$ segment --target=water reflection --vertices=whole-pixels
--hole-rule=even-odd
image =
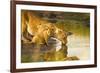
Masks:
[[[68,47],[65,45],[58,45],[62,47],[59,47],[59,50],[57,50],[57,46],[56,45],[58,42],[54,40],[52,40],[50,41],[49,42],[48,46],[44,45],[34,45],[33,47],[33,44],[28,44],[24,43],[22,44],[23,48],[22,46],[21,57],[22,58],[21,62],[45,62],[48,61],[46,62],[51,61],[64,61],[66,59],[68,52],[67,53]]]
[[[57,42],[58,41],[53,40],[49,40],[48,44],[49,42],[48,46],[44,45],[37,45],[37,46],[33,44],[23,43],[22,42],[21,53],[21,62],[26,62],[24,63],[31,62],[41,62],[56,61],[61,61],[68,60],[66,61],[70,60],[68,61],[73,60],[86,60],[90,59],[90,49],[91,51],[90,46],[90,41],[88,37],[78,37],[73,35],[68,37],[68,41],[67,45],[62,45]]]

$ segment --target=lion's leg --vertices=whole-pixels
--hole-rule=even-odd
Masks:
[[[31,41],[33,37],[33,35],[30,35],[27,31],[26,36],[27,40]]]
[[[23,42],[28,42],[30,40],[27,40],[22,34],[22,38],[21,38]]]
[[[48,46],[48,35],[46,35],[45,37],[44,35],[45,45]]]
[[[31,40],[32,40],[32,36],[30,39],[28,35],[29,35],[28,32],[24,32],[21,37],[21,40],[25,43],[32,43]]]

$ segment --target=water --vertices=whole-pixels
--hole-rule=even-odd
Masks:
[[[90,43],[89,45],[90,41],[88,37],[78,36],[71,35],[73,36],[69,36],[68,39],[68,56],[75,56],[79,57],[80,60],[88,60],[90,56]]]
[[[30,44],[26,44],[24,42],[22,46],[21,56],[22,60],[21,58],[21,62],[42,62],[46,61],[44,62],[49,61],[62,61],[66,60],[67,57],[71,57],[76,56],[78,58],[80,59],[78,60],[88,60],[90,56],[89,40],[89,38],[85,37],[81,37],[72,35],[68,37],[68,43],[65,45],[61,45],[61,42],[58,40],[54,40],[54,37],[53,40],[49,40],[48,44],[49,44],[48,46],[44,45],[40,46],[42,45],[35,46],[37,45]]]

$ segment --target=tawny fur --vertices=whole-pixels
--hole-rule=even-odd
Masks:
[[[67,37],[66,32],[61,29],[60,29],[53,24],[45,20],[44,20],[41,18],[35,15],[35,13],[31,11],[26,11],[25,13],[25,10],[22,14],[22,33],[26,32],[24,31],[26,30],[29,34],[33,36],[32,41],[32,42],[40,44],[47,43],[49,37],[52,36],[56,38],[62,42],[62,44],[67,44]],[[24,17],[27,16],[28,20]],[[48,33],[49,31],[49,35]]]
[[[38,31],[36,35],[32,38],[32,43],[34,43],[38,45],[43,44],[48,44],[47,41],[48,43],[48,39],[50,34],[50,30],[49,29],[45,29],[45,30]]]

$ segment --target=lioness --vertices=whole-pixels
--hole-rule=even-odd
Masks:
[[[36,35],[32,38],[32,43],[34,43],[38,45],[44,44],[48,45],[47,41],[48,43],[48,39],[50,35],[50,30],[48,29],[43,29],[45,30],[38,31]]]
[[[67,44],[67,36],[68,36],[64,30],[63,32],[63,30],[58,28],[58,27],[55,26],[55,24],[53,24],[41,18],[34,13],[35,12],[29,11],[22,11],[22,37],[25,35],[23,33],[27,31],[31,36],[32,34],[31,42],[42,44],[41,43],[43,44],[44,43],[48,44],[47,43],[48,38],[52,36],[53,37],[61,41],[62,44]],[[24,41],[25,41],[25,39],[21,39]]]

